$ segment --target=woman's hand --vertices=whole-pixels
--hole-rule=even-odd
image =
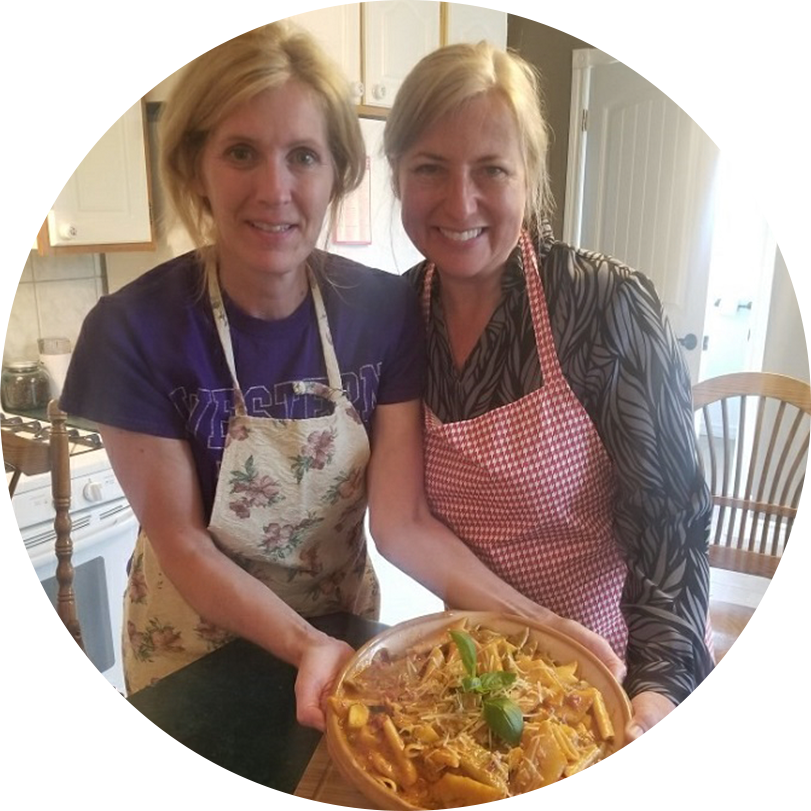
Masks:
[[[544,610],[543,614],[537,617],[538,620],[572,638],[586,648],[605,664],[616,679],[621,683],[626,676],[626,667],[623,661],[619,658],[605,639],[576,621],[568,619]]]
[[[253,642],[299,670],[296,682],[297,716],[300,723],[323,730],[325,722],[323,704],[340,666],[354,653],[352,648],[316,629],[259,580],[237,565],[215,545],[207,529],[196,472],[188,442],[142,435],[100,425],[102,437],[117,476],[141,525],[148,536],[164,572],[184,599],[201,615],[217,626]]]
[[[324,635],[322,639],[306,647],[298,666],[298,674],[295,685],[298,722],[304,726],[313,727],[323,732],[325,728],[325,710],[326,700],[331,691],[340,668],[354,653],[353,648],[343,641]]]
[[[672,711],[676,705],[665,696],[656,692],[649,691],[638,694],[631,701],[633,712],[632,720],[626,728],[626,735],[629,741],[637,739]]]

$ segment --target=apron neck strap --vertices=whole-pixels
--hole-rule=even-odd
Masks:
[[[322,348],[329,386],[336,391],[342,389],[342,384],[340,370],[330,328],[326,309],[321,291],[314,274],[308,263],[307,268],[308,279],[313,298]]]
[[[554,343],[545,293],[541,281],[537,253],[528,232],[523,230],[519,239],[526,286],[540,366],[545,385],[555,380],[563,380],[562,373]]]
[[[539,361],[544,381],[548,381],[561,375],[560,367],[554,345],[545,296],[540,280],[537,254],[530,236],[527,230],[522,230],[518,242],[522,255],[522,262]],[[424,319],[427,326],[430,317],[432,286],[434,276],[436,272],[436,265],[429,262],[426,268],[423,285],[421,301]]]
[[[237,416],[243,416],[247,414],[243,393],[237,377],[235,359],[229,323],[218,278],[217,263],[213,258],[208,258],[205,269],[209,297],[214,317],[215,324],[233,383],[235,400],[234,407]],[[341,390],[341,380],[340,371],[334,347],[322,294],[311,269],[308,264],[306,269],[309,286],[313,299],[327,374],[329,387],[334,390]]]

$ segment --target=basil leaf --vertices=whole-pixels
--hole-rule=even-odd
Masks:
[[[463,692],[475,692],[479,693],[483,692],[483,687],[481,679],[475,676],[467,676],[462,679],[461,688]]]
[[[459,651],[465,669],[471,678],[476,677],[477,661],[477,657],[475,644],[471,636],[465,632],[459,631],[451,631],[449,632]]]
[[[502,671],[494,671],[482,674],[480,681],[482,690],[486,692],[493,692],[507,687],[513,684],[516,678],[516,674],[512,672]]]
[[[516,746],[520,741],[523,729],[523,716],[519,707],[512,701],[505,697],[494,697],[483,700],[483,710],[485,721],[493,732],[511,745]]]

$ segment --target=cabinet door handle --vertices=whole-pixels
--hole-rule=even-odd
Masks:
[[[696,335],[691,332],[683,337],[677,339],[680,345],[681,344],[686,350],[690,351],[696,348],[698,341]]]
[[[59,234],[61,239],[68,240],[75,239],[78,235],[78,230],[75,225],[68,223],[64,223],[59,226]]]
[[[387,94],[386,87],[387,86],[380,84],[374,86],[373,91],[373,95],[375,99],[381,101],[385,99]]]

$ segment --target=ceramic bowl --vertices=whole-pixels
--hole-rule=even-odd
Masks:
[[[434,637],[463,618],[467,618],[469,626],[482,625],[498,633],[513,635],[529,627],[529,633],[552,660],[559,664],[566,664],[576,660],[579,665],[577,675],[601,692],[615,731],[614,752],[626,744],[625,727],[631,717],[631,707],[625,692],[606,666],[577,641],[551,627],[512,615],[488,612],[446,611],[406,621],[390,628],[368,641],[342,669],[336,682],[333,694],[340,697],[346,680],[369,666],[377,653],[386,648],[393,657],[429,637]],[[330,705],[327,713],[326,742],[331,757],[341,772],[368,800],[381,809],[411,809],[415,807],[373,778],[357,763],[344,734],[337,714]]]

